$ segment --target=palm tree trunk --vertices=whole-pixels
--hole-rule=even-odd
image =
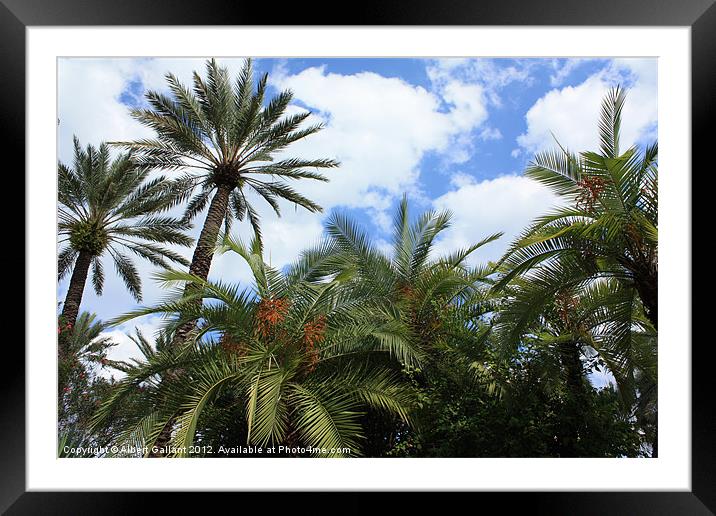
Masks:
[[[208,276],[218,235],[225,217],[231,190],[230,186],[221,184],[213,197],[196,247],[193,256],[189,271],[192,274],[206,280]],[[172,348],[181,345],[195,326],[192,320],[181,325],[176,331],[171,343]],[[174,417],[167,422],[158,437],[155,446],[160,449],[168,446],[175,421]],[[186,284],[184,295],[190,294],[196,285]],[[153,458],[162,456],[161,452],[149,454]],[[172,371],[167,374],[180,374],[180,371]]]
[[[299,444],[298,434],[298,430],[295,428],[291,419],[289,419],[288,424],[286,430],[285,445],[291,450],[298,448]],[[300,453],[292,451],[289,451],[288,455],[291,457],[299,457]]]
[[[195,249],[189,271],[192,274],[206,280],[208,276],[219,232],[227,210],[229,198],[232,188],[228,185],[221,184],[217,187],[217,191],[212,199],[200,236]],[[194,327],[194,322],[189,322],[180,326],[176,332],[172,345],[177,345],[186,340],[187,335]],[[190,294],[196,285],[187,284],[185,288],[185,295]]]
[[[635,282],[636,288],[642,302],[645,308],[646,315],[653,324],[655,329],[658,329],[658,280],[656,275],[650,275],[643,278],[637,278]]]
[[[565,370],[568,395],[565,405],[566,423],[563,427],[563,432],[561,440],[561,457],[578,457],[578,451],[577,445],[579,436],[584,429],[584,414],[586,409],[587,393],[583,372],[583,368],[579,352],[579,344],[575,341],[560,344],[560,360]]]
[[[88,275],[90,265],[93,257],[91,253],[87,251],[80,251],[76,261],[69,285],[62,311],[62,319],[65,324],[69,324],[74,327],[78,315],[84,289]]]
[[[219,185],[210,205],[205,222],[194,252],[189,272],[204,279],[207,279],[212,260],[217,238],[226,214],[229,198],[232,188],[227,185]]]

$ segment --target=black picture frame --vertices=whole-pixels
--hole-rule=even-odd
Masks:
[[[319,4],[312,3],[310,12],[302,2],[269,10],[261,3],[173,0],[142,1],[138,0],[0,0],[0,131],[3,145],[17,161],[13,170],[25,170],[25,57],[25,30],[27,26],[152,25],[452,25],[691,26],[692,114],[692,170],[702,164],[708,171],[714,163],[708,163],[710,126],[716,112],[716,0],[554,0],[528,3],[517,0],[430,2],[364,1],[359,4],[328,5],[317,15]],[[567,514],[713,514],[716,510],[716,455],[713,439],[716,435],[716,419],[709,381],[713,376],[709,339],[692,340],[692,492],[584,492],[478,493],[451,496],[470,496],[469,505],[491,501],[523,506],[532,513]],[[25,352],[14,337],[4,345],[4,367],[0,379],[2,398],[0,405],[0,509],[8,514],[97,514],[136,513],[140,497],[156,498],[165,513],[188,508],[187,493],[97,493],[25,492],[25,384]],[[346,493],[341,504],[355,511],[371,510],[373,494]],[[292,506],[313,496],[309,493],[294,493],[289,502]],[[230,494],[211,493],[215,504],[223,504]],[[423,493],[411,494],[413,502],[422,503]],[[262,495],[241,493],[242,497],[256,498],[258,504]],[[690,343],[668,342],[687,349]]]

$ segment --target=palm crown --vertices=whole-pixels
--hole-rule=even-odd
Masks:
[[[607,277],[616,279],[629,288],[635,288],[651,322],[657,326],[658,215],[658,148],[655,142],[642,153],[635,147],[619,153],[621,114],[625,99],[625,92],[618,87],[611,90],[604,99],[599,127],[602,152],[583,152],[578,156],[564,149],[538,154],[526,171],[526,175],[546,185],[566,201],[566,206],[537,219],[510,248],[502,259],[504,275],[497,287],[503,287],[514,277],[539,269],[547,294],[556,292],[569,283],[575,285],[590,278]]]
[[[481,241],[447,255],[435,258],[431,256],[437,237],[450,226],[451,213],[447,211],[440,212],[426,211],[411,222],[407,197],[403,197],[395,213],[393,221],[393,244],[392,253],[386,254],[377,249],[369,236],[352,221],[337,212],[329,220],[326,228],[331,240],[331,248],[326,253],[334,257],[325,261],[324,267],[332,267],[347,277],[353,276],[356,287],[375,297],[389,299],[399,310],[421,344],[439,340],[435,330],[448,309],[477,304],[485,301],[485,285],[491,272],[488,266],[470,267],[465,260],[480,247],[499,238],[501,233],[490,235]]]
[[[180,198],[181,191],[176,183],[168,181],[161,176],[150,179],[148,170],[135,164],[127,153],[112,159],[107,145],[81,147],[79,140],[74,138],[74,166],[58,165],[59,213],[58,231],[61,247],[58,260],[58,273],[60,280],[73,270],[70,287],[63,311],[67,323],[74,324],[83,289],[91,265],[92,285],[98,295],[102,293],[104,281],[103,256],[110,255],[119,276],[135,299],[141,300],[141,281],[135,265],[126,252],[133,254],[165,268],[172,262],[187,264],[187,260],[171,249],[159,244],[189,245],[194,241],[182,232],[187,228],[186,223],[171,217],[158,215],[173,206]]]

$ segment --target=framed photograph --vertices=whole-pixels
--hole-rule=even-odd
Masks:
[[[707,151],[708,124],[714,112],[716,7],[708,0],[654,7],[643,1],[522,5],[515,1],[431,6],[366,5],[351,20],[316,19],[294,6],[268,19],[259,7],[237,6],[235,12],[218,2],[174,6],[2,0],[4,138],[25,171],[26,349],[8,346],[3,434],[2,510],[31,515],[50,505],[59,514],[127,512],[151,492],[297,492],[456,491],[515,500],[544,513],[709,514],[716,510],[713,402],[709,398],[706,346],[692,339],[691,171]]]

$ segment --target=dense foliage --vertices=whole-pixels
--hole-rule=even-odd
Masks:
[[[562,148],[536,156],[525,173],[553,190],[561,199],[558,209],[535,220],[496,263],[472,266],[471,254],[500,234],[438,256],[434,244],[451,222],[450,212],[427,212],[412,217],[405,196],[394,213],[392,247],[387,251],[353,221],[339,212],[327,217],[324,241],[303,252],[292,265],[279,271],[264,261],[259,220],[242,191],[250,187],[273,206],[280,197],[315,211],[319,206],[281,183],[279,178],[326,179],[305,167],[335,167],[334,160],[273,159],[273,154],[321,128],[298,129],[308,115],[285,116],[290,91],[264,103],[265,76],[254,86],[249,61],[232,87],[226,70],[209,61],[206,81],[196,74],[192,91],[167,74],[172,99],[151,91],[147,96],[151,109],[133,111],[134,116],[157,132],[157,139],[122,143],[134,153],[120,158],[138,185],[148,170],[186,168],[197,162],[204,173],[168,181],[161,177],[138,192],[135,186],[115,195],[114,207],[132,203],[159,211],[188,200],[183,220],[164,219],[163,228],[139,234],[127,223],[121,231],[162,242],[190,243],[185,236],[172,236],[208,205],[209,211],[189,271],[176,270],[158,259],[159,248],[145,257],[165,266],[155,277],[168,291],[165,301],[118,316],[110,325],[160,313],[167,323],[153,341],[138,333],[133,338],[144,358],[125,362],[108,362],[104,326],[85,313],[72,323],[60,318],[59,418],[62,441],[117,448],[96,453],[105,456],[523,457],[628,457],[657,455],[657,147],[618,149],[624,91],[616,87],[603,100],[599,151],[576,154]],[[71,269],[70,253],[86,252],[94,259],[111,246],[112,233],[80,218],[64,227],[70,245],[60,257],[61,274]],[[229,253],[249,264],[253,282],[235,285],[206,280],[213,253]],[[231,233],[231,219],[248,217],[255,232],[248,245]],[[78,145],[76,170],[91,169],[93,148],[83,152]],[[119,381],[105,381],[96,367],[111,367],[124,373]],[[101,170],[122,167],[104,157],[99,160]],[[595,388],[595,373],[613,380]],[[63,167],[60,182],[77,178]]]

